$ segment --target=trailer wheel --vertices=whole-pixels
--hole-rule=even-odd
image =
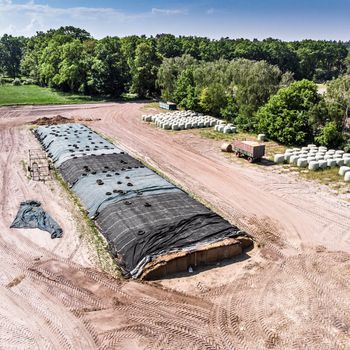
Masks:
[[[253,163],[254,159],[252,157],[248,157],[248,161],[251,163]]]
[[[241,156],[240,152],[236,151],[235,154],[236,157],[238,158],[242,157]]]

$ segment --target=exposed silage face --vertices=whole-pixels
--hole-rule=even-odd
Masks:
[[[238,235],[239,230],[147,167],[85,126],[78,124],[62,124],[64,125],[42,126],[33,131],[52,159],[54,164],[80,200],[90,217],[95,218],[97,225],[108,242],[112,254],[117,258],[125,275],[135,277],[140,276],[146,264],[156,257],[175,251],[194,249],[196,246],[215,242]]]

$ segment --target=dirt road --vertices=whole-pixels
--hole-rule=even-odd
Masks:
[[[162,131],[140,122],[142,104],[126,103],[101,105],[0,108],[0,257],[3,273],[0,278],[0,348],[61,349],[269,349],[350,349],[350,289],[348,281],[350,270],[350,203],[339,199],[320,186],[299,181],[263,168],[249,167],[231,162],[220,153],[216,142],[200,138],[187,132],[173,133]],[[58,115],[89,120],[87,124],[118,142],[130,152],[151,164],[182,186],[205,201],[234,223],[255,235],[260,245],[232,264],[227,263],[190,276],[180,276],[155,283],[141,283],[115,280],[99,269],[94,249],[82,237],[84,229],[76,209],[60,186],[53,181],[49,184],[35,183],[27,178],[21,162],[27,159],[27,148],[38,146],[25,124],[43,115]],[[51,240],[48,233],[36,230],[12,230],[8,228],[17,210],[19,202],[25,199],[38,199],[62,226],[66,235],[60,240]]]

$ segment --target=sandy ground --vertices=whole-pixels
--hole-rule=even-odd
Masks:
[[[12,349],[219,349],[350,349],[350,287],[348,281],[350,273],[350,203],[339,198],[320,186],[261,168],[234,163],[219,152],[217,142],[200,138],[187,132],[174,133],[161,131],[140,121],[142,103],[97,105],[1,108],[0,113],[0,259],[3,272],[0,279],[0,349]],[[166,280],[149,283],[115,280],[98,268],[95,250],[85,242],[83,228],[77,219],[79,214],[59,185],[53,181],[47,184],[33,182],[27,178],[21,161],[26,160],[28,147],[39,147],[25,124],[41,116],[58,115],[93,120],[86,123],[118,142],[129,152],[157,168],[167,176],[211,206],[233,223],[253,234],[257,240],[256,248],[237,258],[191,275],[179,275]],[[65,235],[61,240],[51,240],[48,233],[37,230],[12,230],[8,228],[17,210],[19,202],[25,199],[38,199],[64,229]]]

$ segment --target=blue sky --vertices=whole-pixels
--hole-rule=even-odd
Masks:
[[[123,36],[133,34],[154,35],[158,33],[172,33],[176,35],[198,35],[213,38],[227,37],[238,38],[256,38],[260,39],[271,37],[287,40],[295,40],[307,38],[317,39],[350,40],[350,22],[348,18],[350,13],[350,0],[225,0],[164,1],[156,0],[114,0],[87,1],[79,0],[0,0],[0,35],[7,33],[17,35],[32,35],[39,30],[43,31],[65,25],[74,25],[85,29],[97,38],[109,35]]]

